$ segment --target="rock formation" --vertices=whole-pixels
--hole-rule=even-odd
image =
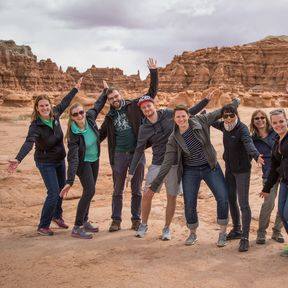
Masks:
[[[288,80],[288,36],[274,37],[270,36],[260,41],[240,46],[206,48],[195,51],[187,51],[180,55],[175,56],[171,63],[163,68],[159,68],[159,94],[158,105],[163,106],[172,106],[180,102],[190,105],[215,89],[219,90],[218,97],[211,102],[210,106],[216,106],[226,101],[232,94],[236,94],[241,98],[244,105],[261,107],[280,106],[288,106],[288,97],[285,87]],[[145,81],[141,81],[139,73],[129,76],[124,75],[122,70],[118,68],[98,68],[94,65],[82,74],[74,67],[68,67],[65,73],[50,59],[37,62],[37,58],[32,52],[30,46],[18,46],[12,41],[0,41],[0,99],[7,105],[30,105],[35,93],[52,93],[56,98],[69,90],[80,76],[84,76],[82,87],[84,94],[94,98],[102,88],[102,79],[106,80],[110,84],[118,87],[124,95],[128,94],[132,98],[145,92],[149,83],[149,76]]]

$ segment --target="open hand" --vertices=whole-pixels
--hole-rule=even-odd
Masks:
[[[147,67],[150,69],[157,69],[157,60],[153,59],[154,58],[149,58],[147,61]]]

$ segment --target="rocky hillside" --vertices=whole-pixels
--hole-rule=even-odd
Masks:
[[[288,36],[274,37],[270,36],[260,41],[240,46],[206,48],[195,51],[186,51],[181,55],[175,56],[171,63],[165,67],[159,69],[159,105],[173,105],[178,102],[185,102],[189,105],[211,91],[216,89],[219,91],[217,99],[214,99],[213,106],[228,99],[234,93],[239,95],[244,105],[255,106],[288,106],[288,97],[285,87],[288,80]],[[12,41],[0,41],[0,97],[5,105],[30,105],[34,96],[44,91],[56,96],[70,89],[81,74],[84,78],[82,93],[88,95],[101,89],[102,78],[112,83],[133,96],[146,91],[148,79],[141,81],[139,75],[126,76],[119,68],[98,68],[93,66],[82,74],[75,68],[69,67],[65,73],[50,59],[37,62],[37,58],[32,52],[30,46],[18,46]]]

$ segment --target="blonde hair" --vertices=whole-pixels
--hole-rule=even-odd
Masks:
[[[73,103],[69,108],[68,111],[68,120],[66,133],[65,138],[68,142],[70,140],[70,136],[71,126],[73,121],[71,115],[72,117],[72,113],[73,109],[77,108],[78,107],[82,107],[82,105],[78,102]]]
[[[254,125],[254,120],[255,116],[259,113],[263,115],[264,118],[265,116],[266,124],[266,132],[270,132],[269,131],[271,128],[271,124],[269,119],[265,111],[261,110],[262,109],[257,109],[252,113],[251,117],[250,126],[249,124],[250,131],[252,135],[254,134],[259,137],[259,132],[258,128]]]
[[[34,102],[33,109],[33,111],[31,115],[31,122],[37,119],[40,115],[37,109],[38,107],[38,105],[39,101],[43,100],[47,100],[49,102],[51,109],[50,113],[49,115],[51,119],[53,115],[52,106],[52,104],[50,99],[48,95],[44,94],[41,95],[37,96]]]

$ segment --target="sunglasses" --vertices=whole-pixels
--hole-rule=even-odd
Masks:
[[[269,112],[270,115],[275,115],[284,114],[285,116],[285,110],[280,108],[281,109],[276,109]]]
[[[227,119],[229,116],[232,120],[235,116],[235,114],[234,113],[231,113],[227,114],[223,114],[222,117],[223,119]]]
[[[80,110],[79,112],[75,112],[71,114],[73,118],[74,117],[77,117],[78,115],[82,115],[80,116],[84,115],[85,111],[84,113],[84,110]]]
[[[257,121],[261,119],[262,120],[267,119],[263,116],[259,117],[254,117],[254,120]]]

